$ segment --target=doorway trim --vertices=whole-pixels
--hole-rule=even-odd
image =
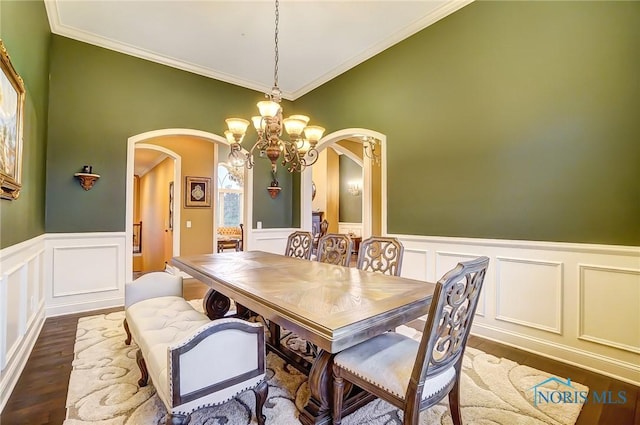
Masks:
[[[145,132],[129,137],[127,141],[126,178],[125,247],[125,277],[128,282],[133,277],[133,183],[135,152],[135,148],[142,145],[149,149],[165,150],[167,154],[176,160],[174,168],[174,186],[174,223],[173,250],[174,256],[180,255],[180,232],[181,224],[180,220],[182,203],[182,193],[181,156],[163,147],[149,143],[151,139],[174,136],[195,137],[214,144],[214,154],[217,162],[213,166],[213,174],[216,184],[211,185],[213,199],[218,199],[217,176],[218,144],[230,145],[227,139],[216,134],[200,130],[183,128],[169,128]],[[252,223],[252,210],[253,188],[252,169],[245,168],[244,206],[245,205],[243,220],[247,223]],[[214,220],[213,227],[214,231],[212,247],[216,247],[216,225],[215,221],[216,215],[214,210],[213,216]],[[249,242],[250,238],[251,226],[245,226],[246,233],[244,240]]]
[[[386,135],[373,130],[361,128],[347,128],[330,133],[321,139],[316,148],[319,152],[331,146],[341,140],[352,137],[363,136],[373,137],[380,140],[381,148],[382,152],[380,165],[381,169],[381,233],[384,237],[387,233],[387,198],[386,194],[387,190],[387,158],[386,154],[387,150]],[[373,165],[371,159],[367,157],[363,153],[363,189],[362,187],[363,201],[362,215],[363,223],[363,238],[371,236],[372,230],[372,219],[371,215],[372,205],[372,189],[371,178]],[[301,213],[300,226],[303,230],[311,231],[312,225],[312,172],[311,167],[307,167],[302,173],[301,178],[300,208]]]

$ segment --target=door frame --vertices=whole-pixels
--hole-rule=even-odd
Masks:
[[[218,152],[218,144],[230,145],[226,138],[213,133],[195,129],[177,128],[169,128],[145,132],[129,137],[127,141],[126,176],[125,246],[125,280],[130,281],[133,276],[133,183],[134,170],[135,149],[138,144],[153,146],[157,148],[163,148],[158,145],[153,145],[152,139],[180,136],[197,138],[214,144],[214,155],[216,162],[212,164],[214,181],[211,185],[213,199],[218,200],[217,176]],[[180,161],[180,166],[174,166],[174,218],[173,255],[176,256],[180,255],[180,222],[182,203],[182,179],[181,170],[182,166]],[[245,207],[243,220],[247,223],[252,223],[253,175],[252,169],[245,168],[244,203]],[[213,234],[212,249],[215,253],[216,241],[216,215],[214,209],[213,216]],[[245,235],[244,240],[248,243],[251,239],[251,226],[245,226]],[[174,151],[175,156],[180,157]]]
[[[380,165],[381,169],[381,233],[384,237],[387,233],[387,155],[386,157],[387,147],[386,135],[370,129],[358,128],[347,128],[330,133],[322,138],[315,149],[319,152],[344,139],[361,136],[373,137],[380,141],[381,149]],[[363,198],[362,219],[363,223],[362,234],[363,239],[371,236],[372,230],[372,185],[371,180],[373,163],[371,159],[363,154],[363,185],[362,192]],[[306,167],[301,174],[300,205],[300,228],[311,232],[312,224],[312,172],[311,167]]]

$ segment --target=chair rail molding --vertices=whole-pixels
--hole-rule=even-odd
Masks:
[[[640,298],[640,247],[531,241],[442,237],[390,234],[401,240],[405,248],[402,276],[434,282],[458,260],[485,255],[491,259],[473,329],[473,334],[610,376],[640,386],[640,316],[638,305]],[[606,321],[602,320],[603,311],[614,316]],[[625,323],[614,330],[608,323]]]

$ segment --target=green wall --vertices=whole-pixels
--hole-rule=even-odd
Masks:
[[[389,233],[640,245],[640,188],[640,126],[636,117],[640,104],[640,2],[487,2],[475,2],[295,101],[284,104],[286,114],[307,112],[329,132],[348,127],[366,127],[382,132],[388,136],[388,229]],[[147,131],[173,127],[194,128],[222,135],[226,116],[252,116],[260,93],[57,36],[51,36],[43,2],[1,1],[0,34],[26,87],[22,196],[16,201],[0,201],[0,248],[49,232],[124,231],[126,146],[128,137]],[[254,222],[262,221],[264,227],[288,227],[299,222],[299,183],[280,167],[278,178],[283,189],[275,201],[265,191],[271,175],[266,160],[257,159],[254,174]],[[91,164],[102,177],[92,191],[84,192],[72,175],[84,164]]]
[[[10,56],[11,62],[25,83],[26,95],[24,111],[22,173],[22,188],[19,198],[13,201],[0,200],[0,248],[4,248],[43,234],[45,227],[45,162],[47,123],[48,81],[48,72],[50,33],[44,2],[12,1],[1,0],[0,5],[0,35]]]
[[[349,183],[355,181],[361,182],[360,187],[362,188],[363,171],[361,166],[345,155],[339,155],[339,183],[340,187],[339,194],[339,222],[362,223],[362,193],[355,195],[349,193]]]
[[[469,5],[297,100],[295,105],[313,111],[314,120],[327,127],[327,133],[347,127],[366,127],[382,132],[388,136],[388,229],[389,233],[526,240],[560,241],[640,246],[640,120],[640,2],[481,2]]]
[[[263,99],[264,94],[58,36],[52,38],[51,79],[47,160],[47,205],[46,232],[125,231],[126,150],[128,137],[148,131],[169,128],[191,128],[222,135],[225,129],[225,118],[237,115],[247,117],[256,114],[256,102]],[[272,200],[265,189],[271,178],[268,161],[257,158],[254,173],[254,221],[261,220],[264,227],[289,227],[291,222],[291,194]],[[101,177],[92,190],[84,191],[72,175],[86,164],[90,164]],[[282,170],[278,175],[284,192],[291,190],[291,176]]]

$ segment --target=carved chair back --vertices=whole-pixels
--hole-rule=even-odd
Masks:
[[[416,420],[422,404],[423,408],[435,404],[432,398],[422,399],[422,390],[426,379],[432,378],[453,365],[456,372],[456,386],[459,385],[463,356],[479,299],[489,261],[488,257],[480,257],[474,260],[459,263],[456,267],[444,275],[437,283],[424,331],[405,398],[406,405],[411,407],[412,415],[416,415]],[[409,413],[405,410],[405,415]]]
[[[351,256],[352,242],[348,235],[329,233],[319,239],[317,254],[317,261],[336,265],[349,266]]]
[[[312,234],[310,232],[302,231],[295,231],[288,236],[286,248],[285,253],[286,256],[298,258],[305,259],[309,260],[311,256]]]
[[[372,271],[394,276],[400,276],[404,248],[402,244],[397,238],[387,237],[374,237],[363,240],[360,244],[357,263],[357,268],[361,270]]]

